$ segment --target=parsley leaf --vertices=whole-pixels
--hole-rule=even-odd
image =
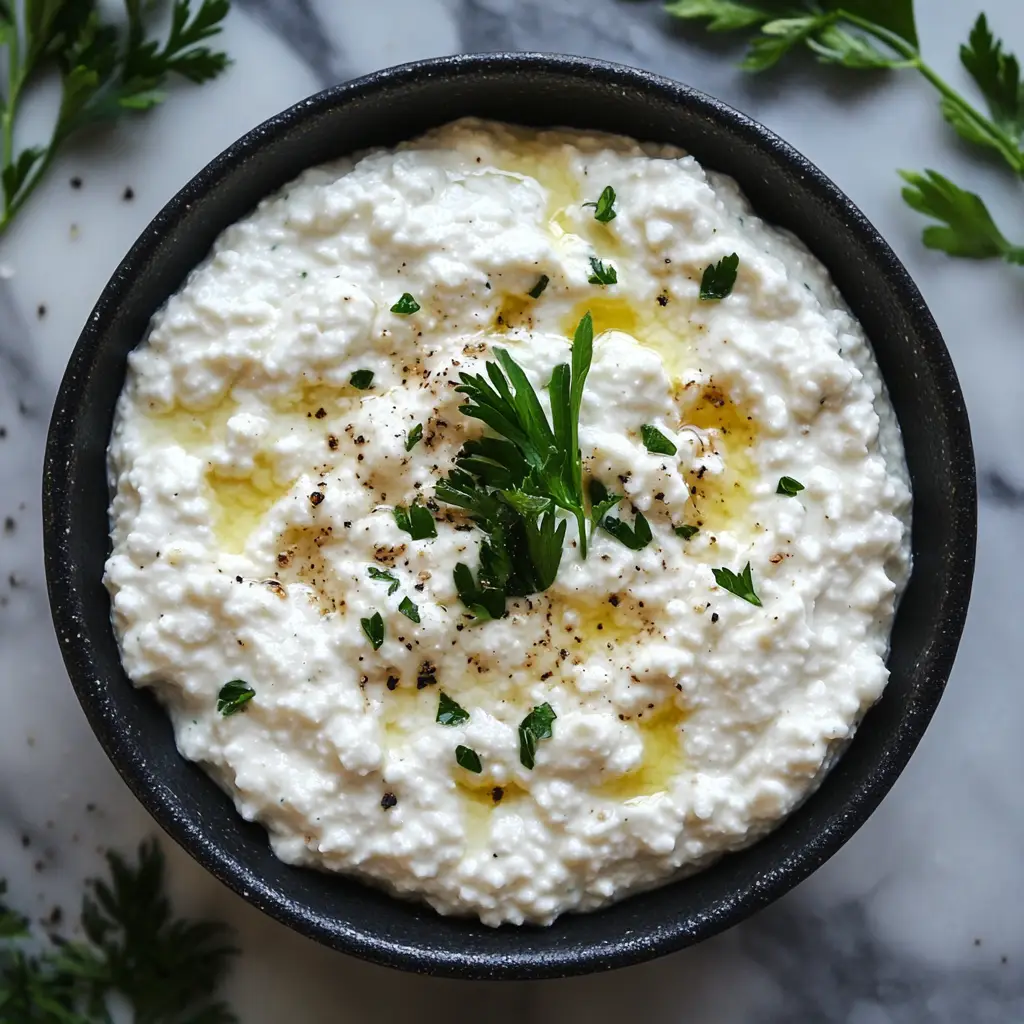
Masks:
[[[390,308],[390,312],[400,315],[406,316],[411,315],[419,311],[421,307],[411,294],[406,291]]]
[[[608,223],[617,216],[614,206],[616,199],[615,190],[610,186],[606,186],[601,193],[597,202],[584,202],[582,207],[595,207],[594,219],[601,223]]]
[[[1024,132],[1024,87],[1021,82],[1019,62],[1015,56],[1003,51],[1001,41],[995,39],[988,25],[986,15],[981,13],[972,28],[968,43],[960,48],[961,62],[984,95],[993,121],[1019,143]],[[992,145],[987,138],[969,137],[969,141]]]
[[[799,492],[805,489],[803,484],[791,477],[787,476],[783,476],[779,480],[776,493],[784,496],[793,497]]]
[[[699,532],[699,528],[696,525],[685,524],[677,527],[674,527],[673,532],[678,536],[685,540],[691,539],[694,536]]]
[[[725,590],[754,605],[760,607],[762,603],[754,590],[751,567],[749,560],[742,572],[738,575],[727,568],[714,568],[713,572],[716,583]]]
[[[418,607],[407,595],[401,601],[399,605],[399,611],[412,622],[419,624],[421,620]]]
[[[228,0],[176,1],[172,9],[170,29],[164,42],[148,38],[141,0],[126,0],[126,29],[105,20],[106,10],[93,0],[28,0],[22,4],[0,1],[0,45],[7,84],[0,105],[0,185],[2,189],[1,234],[37,187],[69,139],[87,128],[116,121],[129,112],[143,112],[164,101],[167,81],[175,75],[199,84],[218,76],[230,63],[226,55],[201,44],[219,33],[230,5]],[[46,145],[17,149],[15,141],[27,87],[48,70],[60,77],[60,99]]]
[[[417,502],[408,507],[402,506],[396,506],[393,511],[395,522],[402,531],[408,533],[413,540],[431,539],[437,537],[436,523],[429,509]]]
[[[366,369],[360,369],[351,373],[350,380],[350,385],[359,390],[367,390],[372,386],[372,382],[374,378],[374,372]]]
[[[615,267],[611,263],[606,264],[596,257],[590,257],[589,261],[592,271],[591,275],[588,278],[588,283],[602,285],[616,284],[618,279]]]
[[[727,297],[731,294],[736,281],[739,263],[739,258],[736,252],[723,258],[716,264],[708,265],[703,274],[700,289],[699,297],[701,301],[719,301]]]
[[[405,450],[410,453],[423,437],[423,425],[420,423],[414,426],[408,433],[405,444]]]
[[[459,598],[468,610],[477,620],[486,621],[502,617],[505,607],[505,591],[502,586],[491,586],[477,585],[470,570],[465,564],[460,562],[454,567],[453,576]],[[491,550],[488,544],[487,549]]]
[[[732,0],[670,0],[664,7],[667,12],[683,19],[707,19],[707,27],[710,32],[722,32],[753,27],[770,20],[774,17],[773,13],[761,7]]]
[[[537,745],[540,740],[549,739],[553,736],[552,725],[557,716],[548,702],[535,706],[519,725],[520,762],[526,769],[533,769],[535,765],[535,757]]]
[[[635,514],[634,524],[632,528],[622,520],[608,516],[601,520],[599,526],[631,550],[638,551],[646,547],[653,538],[649,524],[641,511]]]
[[[531,298],[538,299],[543,293],[547,287],[550,280],[548,276],[544,274],[541,274],[537,282],[531,290],[527,293]]]
[[[375,651],[381,647],[384,641],[385,633],[385,629],[383,619],[379,612],[375,612],[370,618],[360,618],[360,624],[363,632],[366,637]]]
[[[217,710],[222,716],[226,717],[245,710],[248,703],[255,695],[255,691],[244,680],[236,679],[226,682],[220,689],[217,701]]]
[[[454,727],[469,721],[471,715],[465,709],[443,691],[439,693],[438,709],[435,721],[440,724]]]
[[[375,566],[368,567],[368,574],[370,578],[376,581],[388,582],[389,586],[387,591],[388,597],[399,589],[400,582],[396,576],[389,570],[382,570]]]
[[[482,767],[481,760],[477,752],[467,746],[461,745],[457,745],[455,752],[455,758],[459,766],[472,773],[479,774],[482,772]]]
[[[648,453],[674,456],[677,452],[677,446],[656,427],[650,424],[644,424],[641,428],[641,436]]]
[[[1000,257],[1011,263],[1024,265],[1024,247],[1010,243],[1000,231],[983,201],[978,195],[966,191],[935,171],[927,170],[924,175],[904,171],[900,174],[908,184],[902,191],[903,199],[914,209],[940,222],[925,228],[922,236],[925,246],[956,256],[977,259]]]

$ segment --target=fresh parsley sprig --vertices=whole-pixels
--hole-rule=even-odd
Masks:
[[[470,569],[460,562],[453,575],[462,602],[479,618],[494,618],[503,613],[505,596],[524,596],[547,589],[554,581],[561,559],[567,523],[556,516],[556,509],[570,513],[577,521],[581,558],[587,554],[586,518],[579,439],[579,420],[583,391],[593,353],[593,322],[588,312],[575,329],[570,363],[555,366],[548,386],[551,420],[524,371],[504,349],[495,349],[496,360],[485,363],[486,375],[462,373],[457,390],[468,398],[460,411],[486,424],[496,435],[468,441],[460,453],[454,470],[437,485],[436,496],[441,501],[465,509],[487,537],[481,547],[481,562],[476,581]]]
[[[114,852],[107,855],[111,880],[90,880],[81,913],[80,926],[84,940],[63,943],[30,954],[24,947],[30,938],[25,920],[0,903],[0,1021],[21,1024],[108,1024],[110,998],[116,994],[128,1004],[131,1019],[140,1024],[237,1024],[237,1017],[216,994],[236,953],[229,928],[218,922],[175,919],[166,892],[164,857],[155,839],[142,843],[134,865]],[[0,901],[5,889],[0,881]]]
[[[919,45],[913,0],[667,0],[666,10],[679,18],[704,22],[711,32],[754,31],[741,67],[757,73],[773,67],[790,52],[807,47],[819,62],[855,69],[908,69],[918,71],[938,92],[941,115],[954,131],[967,142],[997,155],[1015,174],[1024,178],[1024,92],[1018,59],[994,35],[984,14],[977,16],[967,41],[960,49],[960,61],[984,100],[987,111],[973,104],[945,80],[924,60]],[[977,259],[1000,258],[1015,264],[1024,264],[1024,246],[1011,244],[997,227],[981,196],[964,190],[936,172],[928,169],[924,174],[901,172],[910,185],[901,193],[910,207],[940,223],[924,229],[923,244],[953,256]]]
[[[59,151],[71,137],[88,127],[111,123],[129,112],[145,111],[164,101],[166,80],[176,75],[199,85],[218,76],[230,64],[226,55],[203,44],[219,32],[230,5],[229,0],[202,0],[196,8],[190,0],[177,0],[173,6],[169,34],[163,42],[147,37],[142,0],[125,0],[126,28],[124,32],[106,20],[99,0],[1,0],[0,5],[0,43],[6,74],[0,105],[0,183],[2,194],[1,235],[46,175]],[[15,133],[28,85],[51,69],[60,76],[61,90],[56,116],[46,144],[17,148]]]

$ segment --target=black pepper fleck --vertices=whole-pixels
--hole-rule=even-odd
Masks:
[[[397,805],[398,801],[396,795],[390,792],[386,792],[381,799],[381,806],[385,811]]]
[[[318,491],[314,491],[309,496],[310,503],[315,507],[322,503],[324,499],[324,494]]]
[[[717,623],[719,620],[719,615],[716,611],[715,613],[712,613],[711,619],[712,623]]]

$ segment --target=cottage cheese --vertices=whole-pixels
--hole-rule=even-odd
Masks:
[[[609,136],[461,121],[402,146],[311,169],[221,236],[208,259],[154,318],[146,340],[132,355],[110,447],[112,550],[105,573],[125,669],[135,684],[154,689],[172,717],[181,754],[203,765],[232,796],[241,815],[266,826],[275,853],[287,862],[347,873],[487,923],[548,923],[565,910],[588,910],[693,869],[764,834],[806,797],[888,680],[884,661],[896,597],[908,574],[909,494],[898,431],[863,333],[817,261],[794,239],[757,219],[731,179],[707,172],[680,151]],[[397,527],[392,508],[426,499],[481,424],[460,413],[459,372],[480,372],[494,345],[505,346],[541,390],[588,309],[598,332],[579,430],[585,472],[627,496],[617,515],[646,514],[654,540],[638,552],[598,529],[583,560],[572,520],[557,580],[547,592],[509,603],[505,619],[474,624],[452,583],[457,561],[476,567],[481,534],[450,506],[434,506],[437,538],[415,541]],[[548,702],[558,716],[530,771],[520,763],[518,725],[530,708]],[[718,303],[698,300],[703,268],[735,251],[741,263],[733,294]],[[749,564],[760,608],[718,586],[712,569]],[[236,678],[256,691],[241,713],[218,714],[218,692]],[[617,218],[602,225],[588,206],[608,184],[617,192]],[[671,458],[646,451],[641,425],[653,424],[678,447]],[[470,712],[456,727],[435,722],[441,690]],[[592,256],[616,267],[617,285],[590,284]],[[359,622],[380,611],[386,638],[374,651]],[[476,775],[455,763],[457,745],[475,750],[484,770]],[[390,312],[404,292],[422,307],[411,316]],[[782,475],[805,485],[795,498],[775,493]],[[356,370],[374,372],[370,390],[350,386]],[[394,574],[399,587],[369,577],[370,566]],[[418,624],[398,611],[404,597],[418,606]],[[408,434],[420,423],[423,439],[407,452]],[[543,274],[550,282],[537,300],[528,296]],[[685,523],[699,528],[689,540],[672,530]]]

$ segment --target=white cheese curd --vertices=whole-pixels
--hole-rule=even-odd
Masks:
[[[681,151],[588,132],[532,131],[465,119],[401,146],[310,170],[222,234],[209,257],[155,316],[146,340],[132,355],[109,450],[113,550],[105,572],[125,669],[136,685],[153,687],[173,718],[180,753],[206,767],[287,862],[352,874],[452,914],[476,914],[486,923],[549,923],[562,912],[588,910],[696,868],[763,835],[807,796],[887,682],[885,659],[896,598],[909,574],[909,492],[897,425],[863,334],[819,263],[795,239],[758,219],[730,179],[708,173]],[[573,331],[588,310],[595,328],[592,366],[583,392],[579,439],[584,475],[626,498],[608,513],[631,527],[642,512],[653,538],[638,551],[598,527],[583,558],[576,519],[559,510],[567,532],[556,581],[544,592],[508,599],[505,617],[479,622],[459,598],[452,572],[460,561],[477,572],[484,533],[462,511],[433,497],[464,443],[489,431],[461,410],[460,373],[478,374],[503,346],[535,385],[546,413],[552,367],[570,360]],[[719,301],[699,298],[704,269],[737,253],[736,285]],[[519,723],[544,703],[557,715],[526,768]],[[415,540],[399,527],[393,509],[415,503],[427,510],[437,537]],[[716,581],[716,569],[742,575],[747,563],[758,606]],[[614,219],[598,222],[593,205],[607,185],[615,189]],[[642,427],[657,427],[675,454],[649,453]],[[236,679],[248,702],[218,709],[222,688]],[[437,722],[442,692],[468,714]],[[616,284],[595,284],[592,258],[615,270]],[[405,292],[420,306],[413,314],[391,312]],[[804,485],[794,496],[777,493],[782,476]],[[384,630],[379,649],[370,643],[376,613]]]

